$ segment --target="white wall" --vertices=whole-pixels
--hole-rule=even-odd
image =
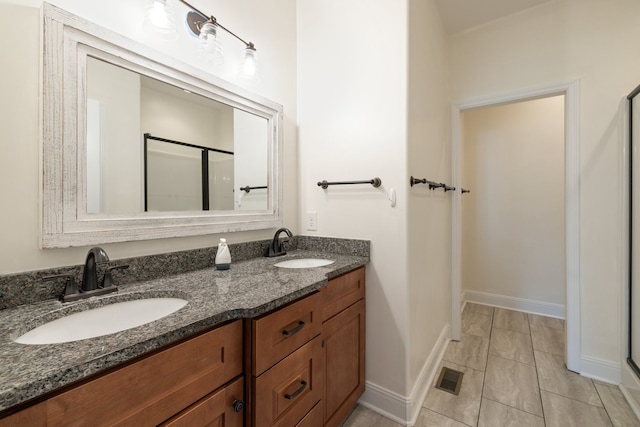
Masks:
[[[444,180],[449,179],[448,122],[447,45],[435,4],[431,1],[363,0],[298,0],[298,82],[300,174],[300,226],[304,234],[371,239],[371,262],[367,269],[367,389],[362,401],[406,422],[421,405],[417,382],[438,338],[449,321],[450,221],[450,200],[442,194],[409,193],[409,172]],[[378,190],[366,185],[320,188],[315,184],[319,181],[363,180],[379,176],[384,184]],[[304,231],[306,212],[317,212],[317,231]],[[391,208],[385,193],[394,188],[397,193],[397,205]]]
[[[307,231],[303,220],[300,225],[303,234],[312,235],[371,239],[371,262],[367,269],[367,381],[404,395],[406,388],[405,363],[408,343],[407,318],[406,168],[407,30],[407,3],[394,0],[298,0],[298,87],[300,211],[302,219],[308,211],[317,212],[317,232]],[[367,180],[376,176],[382,178],[383,186],[377,189],[369,185],[330,187],[325,191],[315,184],[319,181]],[[386,199],[385,190],[396,187],[398,204],[392,209]]]
[[[42,250],[38,247],[40,202],[39,193],[39,128],[40,0],[0,0],[0,47],[3,53],[3,72],[0,87],[3,124],[0,128],[0,192],[3,208],[0,217],[0,274],[34,270],[58,266],[82,264],[87,248],[52,249]],[[221,0],[216,2],[214,10],[210,4],[199,4],[205,12],[215,14],[221,23],[256,44],[261,63],[261,82],[249,89],[284,106],[284,225],[297,232],[296,106],[296,0]],[[52,3],[110,29],[147,44],[194,66],[201,66],[196,58],[194,39],[182,32],[185,7],[176,6],[180,39],[174,42],[160,42],[143,33],[141,27],[145,3],[121,0],[90,2],[79,0],[57,0]],[[191,238],[168,239],[105,245],[105,249],[112,259],[212,246],[218,241],[217,236],[200,236]],[[225,48],[227,55],[225,65],[213,71],[223,78],[234,79],[243,47],[241,43],[230,41]],[[230,234],[226,236],[230,242],[237,242],[271,238],[274,229]],[[237,58],[232,57],[237,48]]]
[[[234,171],[234,194],[236,210],[260,210],[267,209],[267,201],[268,189],[254,189],[247,193],[238,188],[250,186],[252,187],[263,186],[267,184],[268,175],[265,162],[260,160],[268,157],[266,144],[260,143],[268,132],[267,123],[265,119],[237,109],[234,112],[234,130],[236,167]]]
[[[468,110],[462,114],[463,138],[463,186],[473,190],[462,197],[463,238],[462,251],[462,289],[553,304],[565,305],[565,216],[564,95],[529,101]]]
[[[580,170],[580,286],[582,371],[592,375],[613,377],[620,369],[620,319],[624,256],[622,249],[622,181],[621,162],[624,139],[623,98],[637,85],[640,78],[640,57],[629,50],[630,41],[640,39],[640,28],[637,19],[640,14],[640,3],[634,0],[558,0],[462,34],[452,38],[452,65],[453,103],[462,103],[480,97],[487,97],[576,80],[580,80],[580,126],[579,130]]]
[[[100,103],[99,123],[88,123],[88,126],[97,126],[100,130],[99,162],[100,172],[101,204],[102,212],[138,212],[142,209],[143,186],[141,168],[142,163],[140,109],[140,79],[137,75],[121,68],[112,66],[102,61],[90,58],[87,62],[87,97]],[[91,173],[91,165],[86,173]]]
[[[207,100],[195,94],[191,94],[187,97],[182,94],[172,93],[147,84],[143,80],[139,98],[142,105],[140,111],[141,125],[141,134],[148,133],[154,136],[222,150],[233,151],[233,108],[219,103],[215,101]],[[172,151],[168,148],[164,151]]]
[[[454,193],[441,190],[430,191],[426,185],[418,185],[409,189],[408,200],[409,205],[407,226],[409,270],[409,289],[408,302],[410,349],[408,364],[407,392],[414,400],[413,404],[421,405],[422,401],[417,389],[424,384],[420,384],[420,374],[432,367],[425,367],[431,352],[437,351],[438,339],[450,322],[451,254],[451,201]],[[403,185],[407,188],[409,176],[451,184],[449,139],[450,118],[449,55],[449,41],[444,32],[435,1],[410,0],[409,5],[409,50],[408,127],[409,131],[407,167]]]

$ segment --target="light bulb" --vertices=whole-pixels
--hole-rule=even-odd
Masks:
[[[249,43],[245,50],[245,54],[240,70],[239,75],[239,79],[246,82],[251,83],[257,83],[259,80],[259,65],[256,50],[253,44]]]
[[[147,0],[146,14],[144,24],[144,29],[149,32],[153,32],[158,37],[165,40],[175,40],[178,36],[175,26],[173,11],[171,0]]]
[[[215,20],[209,20],[204,24],[200,30],[199,41],[197,51],[197,57],[201,60],[218,65],[224,64],[223,48],[218,35],[218,26]]]

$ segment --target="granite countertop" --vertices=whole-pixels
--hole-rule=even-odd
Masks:
[[[276,258],[257,258],[233,263],[230,270],[220,271],[210,268],[122,286],[117,293],[63,305],[58,299],[0,310],[0,411],[81,379],[86,376],[121,363],[229,320],[254,317],[265,313],[325,286],[327,280],[366,264],[368,257],[309,250],[295,250]],[[171,315],[147,324],[110,335],[61,344],[36,345],[17,344],[13,340],[27,331],[56,317],[56,313],[66,313],[115,302],[149,297],[176,297],[186,299],[189,304]],[[327,266],[308,269],[288,269],[273,267],[276,263],[293,258],[329,258],[336,262]]]

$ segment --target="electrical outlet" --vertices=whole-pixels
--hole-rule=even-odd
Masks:
[[[317,212],[307,212],[307,230],[312,231],[316,231],[317,229]]]

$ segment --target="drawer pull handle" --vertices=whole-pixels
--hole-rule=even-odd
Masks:
[[[283,335],[290,336],[298,332],[305,326],[305,322],[301,321],[299,321],[299,324],[293,328],[288,330],[283,330],[282,333]]]
[[[307,385],[307,382],[303,380],[302,380],[300,384],[300,387],[294,392],[290,394],[285,394],[284,396],[285,398],[290,400],[293,399],[303,392]]]

